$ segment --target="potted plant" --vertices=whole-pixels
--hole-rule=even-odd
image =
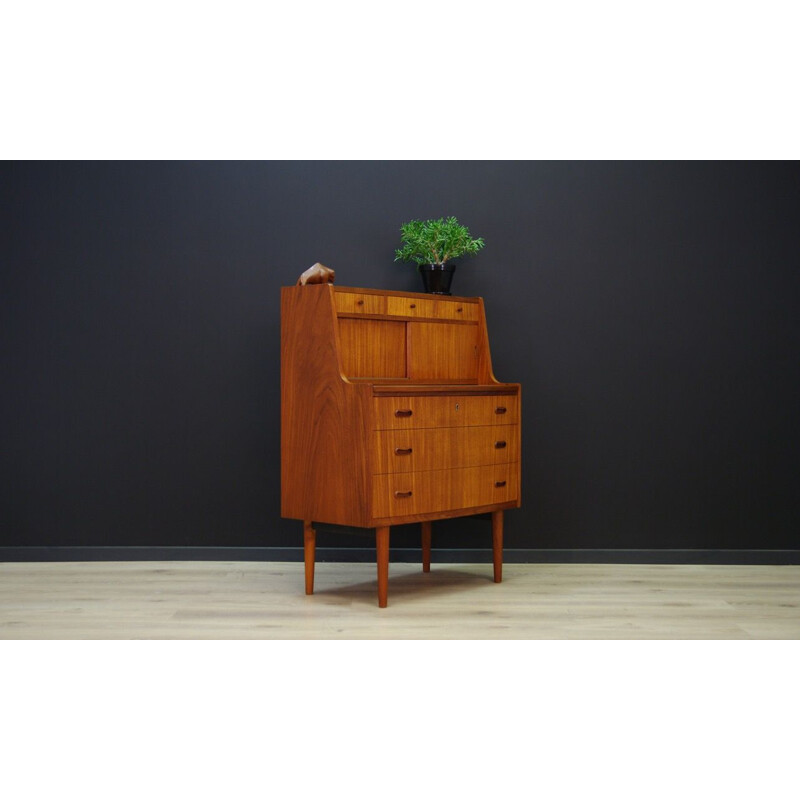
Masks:
[[[472,238],[467,228],[459,223],[455,217],[451,217],[423,221],[413,220],[400,226],[402,247],[396,250],[396,261],[406,261],[416,263],[422,276],[425,292],[448,295],[455,265],[448,261],[459,256],[475,254],[485,246],[482,238]]]

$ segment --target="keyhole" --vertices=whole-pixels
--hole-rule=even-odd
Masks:
[[[455,410],[458,411],[459,411],[459,405],[457,402],[455,405]]]

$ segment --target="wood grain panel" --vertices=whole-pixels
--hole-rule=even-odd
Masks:
[[[493,425],[464,428],[438,428],[377,431],[373,432],[375,447],[372,462],[375,474],[394,472],[408,472],[474,466],[485,466],[519,461],[519,425]]]
[[[511,424],[519,422],[520,407],[518,395],[482,395],[426,396],[373,397],[373,426],[375,430],[449,427],[502,424]],[[501,409],[505,409],[504,413],[496,413]]]
[[[385,383],[372,383],[372,390],[375,397],[405,397],[415,395],[443,396],[470,395],[490,395],[494,396],[509,395],[520,395],[520,384],[503,384],[497,383],[491,384],[453,383],[445,384],[433,383],[385,382]]]
[[[478,305],[479,333],[478,336],[478,379],[479,383],[492,384],[499,383],[493,372],[484,305],[481,299]]]
[[[467,514],[469,508],[513,501],[518,498],[519,486],[519,471],[517,463],[482,467],[473,467],[405,473],[391,473],[373,476],[373,514],[374,518],[399,517],[427,512],[438,512],[453,509],[464,509]]]
[[[336,524],[367,526],[371,468],[369,464],[371,443],[365,442],[363,432],[367,426],[368,403],[371,393],[370,386],[349,384],[341,377],[338,334],[333,299],[333,289],[329,284],[281,288],[281,514],[285,517]]]
[[[460,325],[411,321],[408,327],[409,379],[414,380],[436,380],[442,382],[453,380],[471,380],[477,382],[478,370],[478,326],[468,325]]]
[[[343,372],[347,377],[402,378],[406,376],[406,326],[405,322],[364,319],[343,318],[338,320]]]
[[[470,304],[478,304],[481,298],[477,297],[469,297],[457,295],[439,296],[430,293],[392,290],[345,286],[336,284],[335,289],[337,293],[369,294],[378,295],[382,297],[414,297],[422,299],[435,299],[438,297],[449,302],[460,302]]]

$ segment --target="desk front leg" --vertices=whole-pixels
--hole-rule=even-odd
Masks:
[[[421,526],[422,562],[423,572],[430,572],[431,552],[431,533],[432,523],[429,521],[422,521]]]
[[[498,583],[502,581],[503,538],[503,511],[500,510],[492,512],[492,525],[493,559],[494,581]]]
[[[388,580],[389,558],[389,540],[390,526],[383,526],[376,528],[376,552],[377,568],[378,590],[378,603],[380,608],[386,608],[388,599]]]

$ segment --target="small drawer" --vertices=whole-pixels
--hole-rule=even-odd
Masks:
[[[438,300],[436,302],[436,317],[442,319],[473,321],[477,321],[479,317],[479,308],[477,303],[471,302],[465,302]]]
[[[422,299],[407,297],[391,296],[387,296],[387,314],[392,315],[410,317],[415,317],[434,318],[435,301],[428,299]]]
[[[385,314],[385,296],[379,295],[344,292],[336,292],[334,293],[337,313],[355,314],[359,313],[368,314]]]
[[[468,395],[412,396],[378,397],[373,398],[373,430],[457,427],[484,425],[516,424],[519,420],[519,395]]]
[[[373,476],[373,502],[372,515],[374,519],[469,509],[517,501],[519,493],[519,463],[493,466],[378,475]]]

